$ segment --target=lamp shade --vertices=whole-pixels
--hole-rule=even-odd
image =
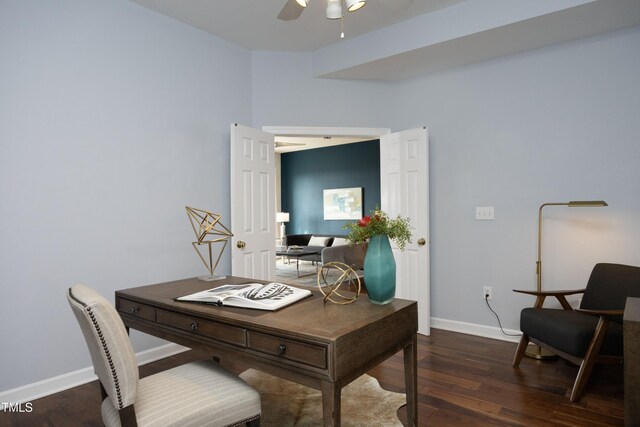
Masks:
[[[342,0],[328,0],[327,4],[326,17],[329,19],[338,19],[342,18]]]
[[[366,1],[364,0],[345,0],[346,5],[349,12],[353,12],[359,9],[365,5]]]
[[[568,204],[569,207],[605,207],[609,205],[604,201],[600,200],[601,201],[570,201]]]
[[[289,222],[289,213],[287,212],[277,212],[276,215],[276,222],[281,223]]]

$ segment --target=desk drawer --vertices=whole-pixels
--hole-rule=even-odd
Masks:
[[[326,346],[311,344],[253,331],[248,331],[248,348],[264,353],[281,357],[284,359],[299,362],[308,365],[324,369],[327,367],[327,351]]]
[[[200,319],[193,317],[162,310],[157,310],[157,322],[199,335],[228,343],[246,347],[246,333],[245,329],[224,324]]]
[[[147,320],[156,321],[156,312],[155,308],[150,306],[129,300],[120,298],[118,298],[117,303],[117,307],[118,311],[124,313]]]

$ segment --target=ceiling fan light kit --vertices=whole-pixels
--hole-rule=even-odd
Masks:
[[[344,1],[347,11],[352,12],[357,11],[365,5],[366,0],[326,0],[327,4],[326,15],[327,19],[339,19],[343,18],[343,1]],[[282,10],[278,16],[279,19],[287,21],[298,19],[302,12],[309,4],[310,0],[287,0]]]
[[[366,0],[345,0],[346,5],[349,12],[352,12],[356,11],[364,6],[366,2]]]
[[[343,1],[346,7],[347,11],[352,12],[357,11],[365,5],[366,1],[367,0],[326,0],[327,4],[326,13],[326,18],[333,20],[341,19],[341,30],[340,37],[344,39]],[[302,11],[308,6],[310,0],[287,0],[282,10],[278,16],[278,19],[285,21],[289,21],[297,19],[301,16]]]
[[[338,19],[342,18],[343,11],[342,8],[342,0],[328,0],[327,3],[326,17],[329,19]]]

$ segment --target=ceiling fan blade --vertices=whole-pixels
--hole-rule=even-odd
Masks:
[[[287,1],[277,18],[284,21],[288,21],[298,19],[302,13],[305,8],[298,4],[296,0],[287,0]]]

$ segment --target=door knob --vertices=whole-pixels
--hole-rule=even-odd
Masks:
[[[424,238],[420,238],[417,242],[418,245],[421,246],[425,245],[426,241]]]
[[[241,249],[245,248],[246,244],[244,241],[239,241],[237,242],[237,246],[240,250]]]

